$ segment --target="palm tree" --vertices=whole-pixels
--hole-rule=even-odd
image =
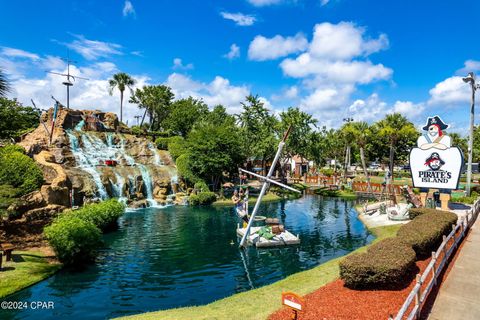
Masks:
[[[117,88],[120,92],[120,122],[122,122],[123,110],[123,94],[126,88],[129,88],[132,93],[132,88],[135,83],[135,80],[127,74],[122,72],[120,73],[114,74],[111,80],[109,80],[109,94],[112,95],[115,88]]]
[[[389,159],[389,166],[390,172],[393,178],[394,155],[397,144],[402,141],[407,142],[405,145],[412,141],[414,141],[418,133],[416,129],[412,123],[405,117],[399,113],[394,113],[388,115],[382,120],[377,123],[379,131],[379,135],[384,137],[388,139],[389,143],[390,150]]]
[[[6,95],[10,90],[10,86],[6,77],[6,76],[0,68],[0,97],[5,97]]]
[[[343,125],[340,130],[340,133],[344,141],[345,145],[345,152],[344,173],[344,177],[345,181],[347,179],[348,167],[351,157],[351,145],[355,142],[356,138],[356,133],[352,126],[350,122]]]
[[[366,178],[368,191],[371,192],[370,178],[368,172],[365,159],[365,152],[364,152],[367,142],[371,135],[371,131],[369,126],[367,122],[352,122],[350,127],[355,137],[355,141],[359,149],[361,161],[364,173]]]

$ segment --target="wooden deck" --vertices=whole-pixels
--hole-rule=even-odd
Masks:
[[[295,245],[300,243],[299,237],[294,235],[286,230],[280,234],[269,240],[259,236],[257,233],[262,227],[251,227],[249,237],[248,235],[247,241],[248,245],[253,245],[259,248],[277,247],[282,246]],[[245,233],[246,228],[237,228],[237,235],[242,238]]]

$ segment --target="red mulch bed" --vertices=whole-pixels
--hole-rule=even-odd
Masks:
[[[391,315],[395,316],[414,286],[415,280],[410,283],[409,286],[399,290],[353,290],[345,287],[342,280],[338,279],[305,296],[306,304],[306,309],[298,314],[298,320],[339,320],[366,319],[370,320],[377,319],[381,319],[386,320]],[[269,316],[269,320],[292,319],[292,312],[289,308],[283,307]],[[422,311],[422,319],[426,317],[430,311],[440,286],[436,286],[432,291]],[[441,280],[446,278],[458,254],[459,250],[457,250],[447,268],[439,278]],[[416,262],[420,274],[424,271],[431,259],[431,258]],[[460,249],[465,242],[465,238],[461,244]]]

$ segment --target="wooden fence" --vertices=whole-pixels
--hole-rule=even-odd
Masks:
[[[402,193],[401,186],[392,184],[386,186],[382,184],[374,183],[370,183],[371,189],[371,193],[376,194],[383,194],[381,193],[392,194],[393,192],[397,195],[403,194]],[[353,191],[361,193],[370,193],[368,189],[368,184],[365,182],[353,182],[352,187]]]
[[[422,275],[418,274],[416,278],[416,284],[408,296],[395,317],[389,317],[389,320],[416,319],[420,316],[420,313],[424,304],[432,290],[437,284],[437,279],[441,273],[448,264],[449,259],[466,235],[466,234],[477,218],[480,210],[480,200],[477,200],[472,207],[468,214],[455,224],[457,225],[452,225],[452,230],[447,236],[443,236],[443,241],[436,252],[432,252],[432,258]]]

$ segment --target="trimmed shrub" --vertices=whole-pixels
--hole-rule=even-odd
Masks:
[[[110,199],[99,203],[89,204],[76,211],[73,211],[68,215],[77,217],[83,220],[88,221],[92,223],[97,227],[103,231],[114,229],[117,225],[117,219],[123,214],[125,207],[122,203],[119,202],[115,199]]]
[[[348,288],[361,289],[393,288],[403,284],[408,276],[413,275],[412,270],[415,264],[416,255],[414,250],[406,244],[402,242],[397,238],[387,238],[373,245],[364,253],[355,253],[348,256],[340,262],[340,276]]]
[[[7,184],[20,189],[23,195],[39,188],[43,181],[43,174],[41,170],[34,161],[34,160],[24,154],[24,150],[18,146],[10,145],[0,149],[0,184]]]
[[[100,230],[91,222],[84,220],[80,218],[67,215],[63,215],[57,219],[49,226],[44,229],[44,234],[49,243],[55,251],[56,255],[61,262],[67,265],[83,264],[94,259],[97,251],[102,242]]]
[[[452,229],[452,225],[457,222],[457,215],[451,212],[431,209],[431,210],[418,216],[410,222],[404,225],[398,230],[397,235],[401,240],[412,247],[418,258],[428,257],[434,249],[435,251],[442,241],[442,236],[448,234]]]
[[[168,145],[170,138],[166,137],[160,137],[155,140],[155,143],[158,149],[163,150],[168,150]]]
[[[190,195],[188,200],[190,205],[196,206],[201,205],[209,205],[216,201],[216,197],[215,193],[211,192],[199,192],[198,194],[194,195]]]
[[[208,192],[209,190],[209,188],[205,181],[201,180],[198,180],[194,185],[194,189],[195,189],[201,192]]]
[[[413,208],[409,209],[409,218],[412,220],[418,216],[428,213],[437,212],[437,210],[436,209],[428,208]]]

